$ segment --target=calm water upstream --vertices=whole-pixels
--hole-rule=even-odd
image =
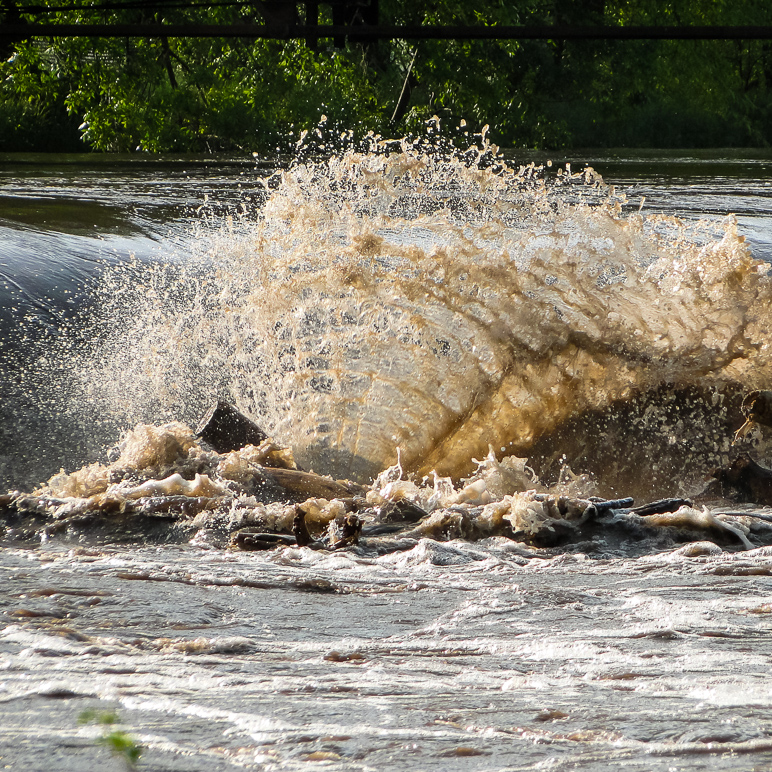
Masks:
[[[227,397],[291,447],[307,469],[367,481],[399,458],[406,475],[468,477],[487,454],[527,458],[539,480],[642,501],[697,491],[711,468],[728,460],[742,393],[771,385],[772,154],[748,153],[601,154],[552,159],[541,173],[510,159],[508,170],[424,153],[419,147],[389,154],[382,149],[288,169],[282,175],[244,161],[2,158],[0,173],[0,487],[31,490],[59,470],[105,462],[107,450],[134,424],[177,421],[193,426],[213,395]],[[140,770],[606,770],[769,769],[772,765],[771,679],[772,549],[712,544],[608,544],[556,553],[502,537],[439,540],[414,533],[388,548],[374,540],[335,554],[294,547],[253,554],[220,548],[202,531],[190,544],[121,546],[48,541],[33,549],[6,544],[0,553],[0,760],[7,768],[29,770],[123,768],[100,738],[112,728],[77,721],[85,709],[116,712],[122,729],[144,748]],[[762,435],[748,444],[759,461],[772,463],[772,445]],[[581,173],[587,163],[603,177]]]

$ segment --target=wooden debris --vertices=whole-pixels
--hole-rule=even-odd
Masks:
[[[346,516],[343,527],[341,537],[338,541],[331,545],[331,548],[335,550],[354,545],[358,543],[360,533],[362,529],[363,523],[355,514],[351,513]]]
[[[659,500],[631,509],[630,513],[644,517],[658,514],[671,513],[675,512],[683,506],[692,507],[693,501],[681,498],[668,498]]]
[[[397,550],[419,538],[472,540],[502,536],[542,548],[567,548],[588,551],[615,549],[648,549],[695,537],[695,532],[710,531],[714,537],[730,543],[740,540],[745,548],[771,541],[772,530],[766,523],[772,516],[756,515],[755,522],[741,513],[723,513],[720,519],[706,509],[698,511],[687,498],[666,498],[635,508],[633,499],[576,498],[532,491],[507,495],[499,500],[483,499],[485,480],[474,481],[482,487],[473,498],[457,495],[455,501],[439,508],[431,498],[407,498],[391,488],[381,496],[374,484],[372,497],[361,485],[297,469],[289,450],[272,444],[262,429],[224,400],[218,400],[201,422],[196,434],[215,449],[193,447],[147,479],[148,473],[98,466],[107,487],[79,498],[52,484],[29,495],[13,491],[0,496],[0,541],[10,543],[58,538],[167,543],[199,539],[202,544],[249,550],[267,550],[291,546],[330,551],[361,544],[360,549]],[[713,480],[706,493],[762,504],[772,504],[772,473],[745,454],[713,472]],[[750,393],[741,406],[749,424],[772,425],[772,391]],[[269,454],[275,450],[288,452],[280,464]],[[212,490],[198,492],[204,479]],[[287,534],[288,517],[293,517],[292,534]],[[318,532],[321,525],[330,525],[324,535]]]
[[[420,507],[406,499],[398,499],[393,501],[388,501],[380,507],[380,521],[383,523],[417,523],[429,514]]]
[[[237,531],[233,536],[231,541],[231,545],[239,549],[249,551],[263,551],[273,549],[280,546],[294,546],[296,542],[295,538],[289,535],[270,532],[256,532],[245,530]]]
[[[580,523],[586,522],[603,514],[613,510],[627,510],[634,505],[634,499],[630,497],[621,499],[611,500],[597,499],[593,498],[580,517]]]
[[[750,393],[745,397],[741,406],[741,410],[746,419],[745,423],[739,428],[735,434],[734,441],[735,443],[746,436],[757,425],[772,426],[772,391],[767,390],[763,391],[754,391]]]
[[[306,513],[301,507],[295,506],[295,516],[293,522],[293,532],[295,536],[297,545],[302,547],[311,545],[314,541],[309,531],[305,521]]]
[[[302,501],[309,498],[342,499],[361,494],[365,491],[360,485],[346,481],[336,481],[331,478],[313,473],[296,470],[273,468],[266,468],[265,473],[269,475],[297,501]]]

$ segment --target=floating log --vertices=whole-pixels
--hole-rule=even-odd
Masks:
[[[584,511],[579,519],[579,523],[584,523],[612,510],[628,510],[634,505],[634,499],[631,497],[626,497],[621,499],[611,500],[592,498],[590,503]],[[562,514],[566,514],[570,508],[564,503],[561,510],[561,501],[565,501],[564,497],[558,498],[558,506]]]
[[[247,445],[258,446],[269,437],[258,425],[238,411],[234,406],[224,400],[218,399],[210,408],[202,419],[196,430],[196,436],[206,441],[218,453],[226,453],[243,448]]]
[[[636,515],[645,517],[658,514],[671,513],[677,512],[682,506],[693,507],[693,501],[689,499],[679,498],[666,498],[630,509],[631,513]]]
[[[291,546],[295,545],[296,541],[294,537],[283,534],[268,532],[256,532],[244,529],[233,534],[231,544],[239,549],[247,551],[264,551],[284,546]]]
[[[364,492],[362,487],[348,481],[336,481],[330,478],[304,471],[275,468],[264,468],[265,475],[272,477],[285,490],[300,501],[310,498],[323,498],[328,500],[349,498],[354,495],[360,495]]]

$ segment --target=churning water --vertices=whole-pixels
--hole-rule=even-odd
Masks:
[[[698,491],[710,469],[728,460],[742,393],[770,385],[771,228],[766,159],[598,159],[606,180],[581,166],[506,163],[489,145],[449,154],[406,142],[381,144],[269,173],[235,172],[216,180],[199,170],[91,172],[73,185],[66,175],[4,173],[9,193],[1,210],[5,288],[2,455],[6,487],[32,487],[55,472],[105,460],[106,449],[136,423],[196,422],[213,396],[226,397],[287,445],[306,468],[366,483],[398,460],[420,504],[443,491],[460,507],[485,504],[446,487],[478,470],[476,459],[528,458],[530,482],[647,499]],[[332,554],[292,546],[261,554],[226,551],[200,538],[188,545],[126,548],[45,544],[34,550],[6,547],[0,565],[6,626],[0,634],[0,752],[6,764],[27,769],[90,769],[109,757],[100,728],[76,722],[83,708],[116,709],[150,769],[607,769],[760,769],[772,763],[767,643],[772,596],[770,548],[733,552],[708,542],[631,552],[613,544],[555,554],[499,536],[444,541],[428,531]],[[104,491],[110,467],[89,467]],[[57,495],[83,478],[59,476]],[[752,446],[763,461],[767,443],[756,437]]]
[[[402,143],[301,165],[224,193],[218,207],[232,206],[228,216],[178,221],[147,236],[148,199],[157,207],[186,201],[170,179],[137,194],[132,225],[140,233],[134,259],[94,274],[83,314],[82,284],[74,317],[14,370],[19,400],[35,393],[34,413],[47,415],[45,432],[54,440],[63,433],[80,439],[58,464],[71,467],[93,457],[121,431],[139,422],[179,420],[193,424],[212,395],[226,396],[294,449],[301,462],[321,472],[367,480],[395,461],[398,448],[405,471],[463,476],[486,454],[529,456],[542,475],[556,477],[565,462],[576,472],[593,472],[604,492],[656,495],[664,488],[684,492],[728,451],[729,423],[739,420],[736,395],[770,381],[768,224],[756,216],[748,228],[760,248],[752,250],[735,217],[695,219],[692,185],[681,212],[644,178],[627,198],[589,171],[498,164],[489,149],[447,155]],[[17,440],[11,415],[3,422],[8,484],[33,483],[43,477],[26,452],[27,479],[14,469]],[[45,252],[74,251],[69,235],[22,231],[11,247],[40,250],[38,239],[59,240]],[[104,258],[132,246],[113,243],[108,226],[101,242],[85,244]],[[755,194],[741,181],[730,180],[728,198],[744,187],[751,214]],[[107,220],[112,191],[102,182],[100,215]],[[37,281],[45,281],[65,260],[54,260],[50,271],[37,267]],[[23,437],[43,457],[46,437]],[[201,180],[189,186],[202,205]],[[35,335],[21,325],[18,337]]]

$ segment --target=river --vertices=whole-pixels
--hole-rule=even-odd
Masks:
[[[772,257],[771,155],[760,153],[635,153],[509,158],[446,158],[405,146],[323,160],[277,173],[248,159],[181,159],[5,158],[0,173],[0,287],[2,295],[0,471],[4,487],[31,490],[64,467],[49,491],[65,491],[111,469],[107,450],[134,424],[195,423],[212,396],[227,397],[288,445],[307,468],[364,483],[396,461],[422,507],[442,486],[428,473],[468,478],[487,454],[528,458],[530,482],[572,487],[573,495],[634,496],[639,500],[695,493],[712,467],[728,460],[743,391],[770,385],[768,263]],[[425,530],[333,552],[291,546],[258,553],[228,550],[204,527],[190,543],[162,544],[50,539],[34,546],[6,541],[0,556],[4,626],[0,634],[0,758],[9,768],[79,770],[125,767],[126,748],[142,747],[138,768],[157,770],[371,770],[762,769],[772,764],[768,643],[772,605],[772,550],[704,532],[696,543],[607,538],[554,550],[493,534],[467,538]],[[756,459],[770,462],[768,441],[761,434],[748,443]],[[468,502],[468,513],[482,521],[489,498]]]

